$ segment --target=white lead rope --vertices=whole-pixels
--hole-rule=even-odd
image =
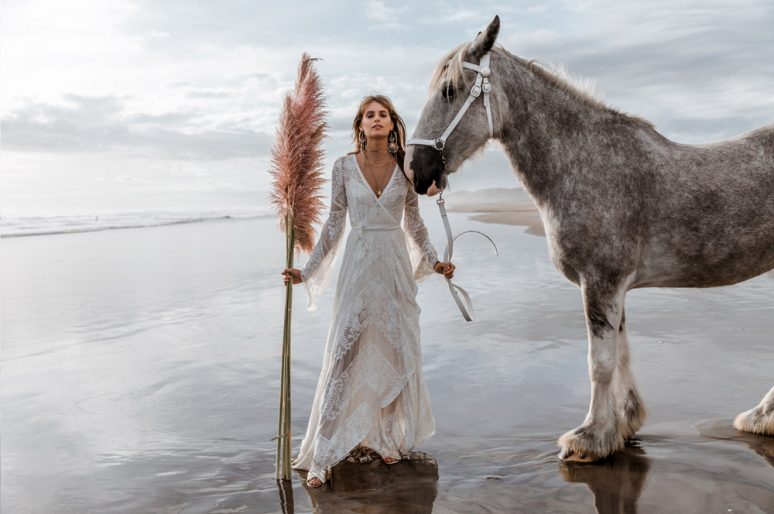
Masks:
[[[496,255],[500,254],[493,240],[488,236],[481,232],[472,230],[464,231],[456,236],[452,236],[451,228],[449,223],[444,201],[441,193],[436,201],[442,218],[447,239],[447,245],[444,251],[444,261],[450,262],[453,255],[453,248],[454,242],[457,238],[466,233],[477,233],[483,236],[490,241],[495,250]],[[466,321],[472,321],[474,313],[472,302],[468,293],[461,287],[453,283],[450,278],[446,278],[449,289],[455,302]]]

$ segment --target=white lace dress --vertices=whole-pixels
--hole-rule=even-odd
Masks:
[[[353,153],[338,159],[333,167],[330,215],[309,260],[301,271],[309,296],[310,310],[328,280],[337,250],[343,237],[348,212],[352,230],[347,239],[333,305],[333,312],[320,376],[307,430],[293,468],[309,470],[309,475],[325,481],[326,471],[359,445],[371,448],[382,456],[399,459],[432,435],[435,427],[428,394],[421,372],[419,316],[420,309],[415,300],[417,290],[416,281],[431,273],[437,258],[420,215],[417,196],[397,165],[381,197],[377,197],[363,176]]]

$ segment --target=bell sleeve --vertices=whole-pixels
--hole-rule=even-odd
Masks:
[[[433,266],[438,260],[437,253],[430,241],[427,229],[421,217],[419,207],[418,196],[412,187],[408,187],[404,210],[404,231],[406,235],[408,249],[415,280],[420,281],[429,275],[433,273]]]
[[[321,230],[319,238],[311,254],[309,259],[301,270],[302,282],[305,286],[308,296],[308,310],[312,311],[316,309],[316,300],[324,289],[329,281],[336,255],[345,231],[347,208],[347,200],[343,174],[342,159],[340,158],[333,164],[332,179],[331,203],[329,217]]]

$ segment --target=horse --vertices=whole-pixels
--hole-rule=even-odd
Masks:
[[[550,258],[561,273],[580,288],[586,320],[591,397],[587,416],[581,425],[558,438],[560,460],[595,462],[623,449],[645,420],[646,410],[631,371],[624,304],[628,290],[645,287],[685,287],[700,288],[731,285],[774,269],[774,125],[768,125],[738,137],[706,145],[678,144],[661,135],[649,121],[613,109],[550,70],[512,54],[496,43],[501,21],[497,16],[473,41],[462,44],[441,59],[431,80],[430,93],[407,148],[403,166],[417,193],[432,195],[444,189],[448,176],[490,139],[500,141],[519,180],[536,205],[545,228]],[[774,437],[774,387],[757,406],[735,417],[735,429]]]

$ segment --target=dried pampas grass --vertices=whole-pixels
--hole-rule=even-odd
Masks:
[[[294,249],[310,252],[314,244],[314,225],[320,221],[320,214],[325,206],[321,198],[321,187],[325,181],[322,170],[323,156],[321,145],[327,126],[325,119],[324,96],[320,79],[312,65],[315,60],[304,53],[300,63],[294,92],[285,97],[280,117],[275,144],[272,150],[272,163],[273,189],[271,196],[281,230],[286,233],[286,268],[293,268]],[[290,481],[291,409],[290,378],[291,346],[292,280],[286,286],[286,296],[281,370],[279,419],[277,440],[276,477],[278,481]]]
[[[291,225],[295,236],[295,247],[300,250],[310,252],[314,244],[314,225],[320,222],[320,215],[325,207],[320,191],[325,181],[322,168],[324,155],[321,146],[327,127],[324,106],[324,94],[320,79],[312,65],[315,60],[305,53],[300,63],[294,93],[286,95],[280,117],[276,141],[272,151],[272,162],[273,190],[271,198],[282,231],[287,232]]]

